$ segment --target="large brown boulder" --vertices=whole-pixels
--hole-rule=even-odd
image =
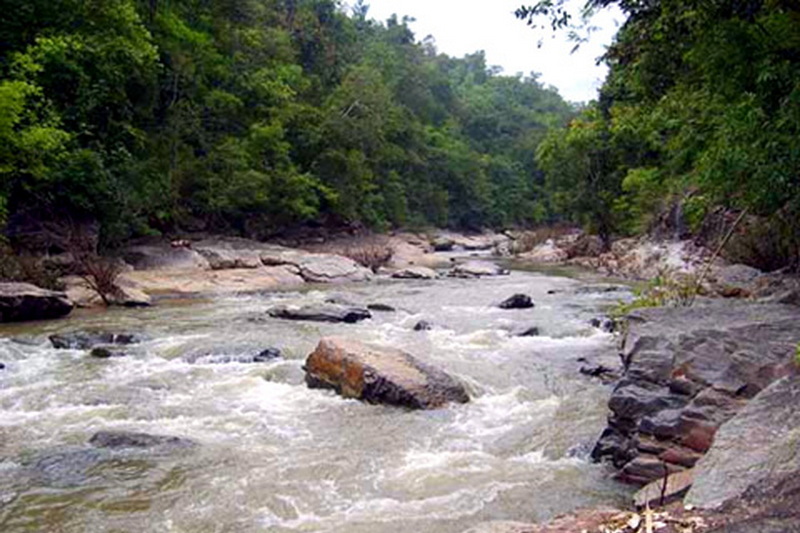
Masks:
[[[68,315],[72,310],[74,306],[64,293],[46,290],[28,283],[0,283],[0,322],[11,322],[59,318]]]
[[[345,397],[358,399],[372,403],[380,403],[418,409],[437,409],[450,402],[465,403],[470,399],[462,384],[446,373],[420,361],[411,355],[398,349],[364,344],[358,341],[334,337],[322,339],[305,363],[306,381],[310,388],[332,388]]]

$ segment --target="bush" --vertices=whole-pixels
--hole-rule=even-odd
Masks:
[[[389,263],[393,255],[393,250],[386,243],[369,243],[352,246],[345,248],[342,254],[376,273],[382,267]]]

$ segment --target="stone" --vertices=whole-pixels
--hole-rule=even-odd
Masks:
[[[5,370],[6,368],[6,367],[5,363],[0,362],[0,370]]]
[[[13,322],[61,318],[69,314],[75,306],[67,297],[65,293],[47,290],[28,283],[4,282],[0,284],[0,322]]]
[[[367,305],[367,309],[371,311],[382,312],[394,312],[397,310],[393,307],[385,304],[378,303],[375,303]]]
[[[308,282],[313,283],[363,282],[372,279],[373,275],[371,270],[346,257],[327,254],[307,254],[296,264],[303,279]]]
[[[501,302],[498,306],[499,308],[508,310],[515,309],[524,309],[533,308],[535,305],[530,296],[523,294],[515,294]]]
[[[434,239],[431,243],[435,252],[444,252],[451,251],[455,245],[455,242],[451,238],[447,237],[439,236]]]
[[[410,266],[397,271],[392,274],[392,277],[396,279],[416,279],[429,280],[436,279],[438,275],[435,270],[426,267],[418,266]]]
[[[800,479],[800,407],[800,377],[796,374],[777,381],[761,392],[720,428],[708,453],[695,467],[695,484],[687,496],[686,502],[697,507],[709,509],[718,508],[728,502],[738,500],[754,490],[771,492],[792,480]]]
[[[255,250],[238,250],[226,247],[219,246],[213,247],[200,246],[195,248],[208,262],[212,270],[241,269],[253,269],[262,266],[261,258],[259,252]]]
[[[653,481],[635,493],[633,500],[634,506],[640,509],[647,507],[654,508],[663,506],[680,500],[688,492],[694,481],[694,472],[690,470],[674,473],[666,477]]]
[[[602,378],[612,378],[618,376],[615,370],[606,366],[602,364],[598,364],[593,366],[582,366],[579,370],[580,373],[591,377]]]
[[[548,239],[545,243],[540,244],[536,246],[530,251],[519,255],[519,258],[523,260],[535,263],[560,263],[565,261],[570,258],[567,252],[555,244],[555,243],[552,239]]]
[[[668,464],[677,468],[692,466],[713,445],[718,429],[736,415],[751,398],[775,381],[791,373],[797,340],[800,336],[800,309],[784,305],[713,301],[700,303],[690,308],[655,308],[637,311],[629,315],[621,353],[625,372],[609,400],[610,415],[608,426],[591,455],[596,459],[608,458],[624,471],[623,479],[644,484],[663,475],[640,464],[626,467],[641,454],[655,454]],[[640,443],[667,442],[668,446],[643,448]]]
[[[363,308],[331,304],[324,304],[320,305],[309,305],[300,307],[286,306],[282,306],[276,307],[268,311],[271,317],[289,320],[294,320],[324,322],[333,322],[354,323],[371,318],[372,316],[369,310]]]
[[[395,348],[364,344],[358,341],[336,337],[321,339],[314,351],[305,362],[306,382],[310,388],[330,388],[346,398],[354,398],[371,403],[378,403],[417,409],[438,409],[451,402],[464,403],[469,402],[469,396],[461,383],[441,370],[420,361],[411,355]]]
[[[141,343],[142,339],[139,335],[130,333],[92,332],[87,332],[75,332],[63,334],[55,334],[50,336],[49,339],[53,347],[57,349],[68,349],[87,350],[100,345],[128,345]]]
[[[164,449],[182,449],[195,447],[196,443],[188,439],[172,436],[153,435],[145,433],[141,433],[121,431],[99,431],[90,438],[89,443],[96,448],[115,449],[124,449],[128,448],[149,449],[157,448]]]
[[[413,328],[414,331],[428,331],[433,329],[433,324],[427,321],[423,320],[422,320],[418,322],[417,322]]]
[[[99,359],[108,359],[114,357],[122,357],[128,355],[118,347],[112,346],[98,346],[91,349],[89,353],[91,357]]]
[[[152,298],[144,292],[134,287],[118,286],[113,294],[109,295],[108,299],[110,304],[130,308],[135,308],[148,307],[152,305]]]
[[[496,276],[509,274],[509,271],[492,262],[484,261],[468,261],[468,262],[456,265],[449,274],[451,277],[470,278],[477,278],[485,276]]]
[[[539,327],[534,326],[526,329],[516,334],[517,337],[535,337],[541,334]]]
[[[646,484],[663,477],[684,469],[655,457],[648,454],[642,454],[625,464],[616,477],[625,482],[636,484]]]

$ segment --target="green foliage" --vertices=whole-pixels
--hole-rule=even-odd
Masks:
[[[0,26],[4,47],[0,55],[0,221],[28,212],[99,220],[103,244],[113,244],[134,236],[195,227],[261,236],[310,220],[355,222],[381,229],[406,225],[451,225],[471,228],[542,222],[547,212],[541,172],[532,155],[550,126],[563,124],[574,112],[553,90],[542,87],[534,77],[503,76],[487,66],[482,52],[458,59],[437,53],[430,41],[417,43],[405,20],[393,17],[383,24],[366,18],[368,6],[360,1],[349,17],[335,0],[312,0],[301,2],[171,0],[167,3],[141,0],[10,0]]]
[[[743,0],[682,2],[677,0],[643,2],[623,0],[587,0],[584,13],[616,3],[628,16],[604,59],[611,69],[597,101],[563,132],[552,132],[537,152],[554,202],[553,212],[591,226],[607,226],[616,234],[647,231],[654,217],[677,197],[689,198],[686,210],[690,225],[697,230],[710,206],[747,210],[752,214],[771,218],[776,213],[795,213],[800,205],[800,71],[800,6],[795,2],[781,0],[747,1]],[[542,1],[517,13],[532,23],[542,17],[555,27],[579,28],[565,1]],[[798,217],[785,217],[791,226],[789,235],[800,232]],[[777,267],[800,263],[797,251]],[[596,198],[600,207],[593,212],[584,199]]]
[[[681,277],[664,272],[649,281],[645,286],[635,289],[634,293],[635,297],[631,302],[620,302],[610,311],[610,317],[618,319],[623,318],[636,309],[667,306],[682,307],[690,305],[698,293],[698,286],[697,281],[693,276]]]

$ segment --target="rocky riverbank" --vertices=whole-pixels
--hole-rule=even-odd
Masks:
[[[658,308],[639,310],[629,316],[621,342],[621,377],[610,398],[608,425],[592,451],[593,459],[607,461],[616,471],[616,477],[624,482],[647,486],[638,492],[631,506],[662,508],[649,517],[663,532],[741,532],[788,533],[800,531],[800,458],[797,445],[800,434],[800,307],[787,305],[705,301],[693,308]],[[647,514],[621,510],[588,510],[568,515],[546,525],[491,523],[469,530],[473,533],[563,533],[577,531],[639,532]]]

